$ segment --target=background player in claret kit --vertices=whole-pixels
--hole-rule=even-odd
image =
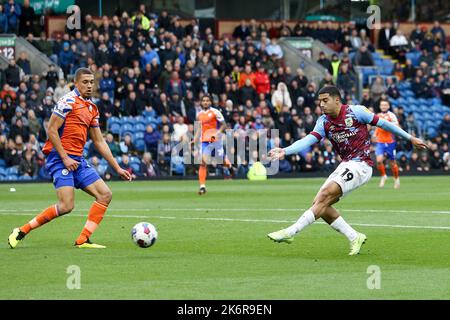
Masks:
[[[200,187],[198,194],[202,195],[206,193],[207,165],[210,161],[211,157],[215,157],[222,158],[226,167],[231,168],[231,163],[225,156],[221,136],[226,127],[226,124],[223,116],[219,110],[211,107],[212,103],[210,95],[204,95],[201,100],[201,106],[202,110],[198,113],[197,118],[201,125],[201,131],[197,131],[194,138],[193,143],[195,143],[200,140],[201,142],[201,154],[202,162],[199,168],[198,174]]]
[[[275,148],[269,152],[269,157],[273,160],[277,160],[287,155],[298,153],[324,138],[328,138],[341,158],[341,163],[325,182],[314,199],[312,207],[304,212],[297,222],[287,228],[268,234],[269,238],[277,242],[284,242],[291,243],[295,235],[316,220],[322,218],[333,228],[346,236],[350,242],[350,255],[355,255],[359,253],[362,245],[367,239],[365,235],[354,230],[340,215],[336,209],[331,206],[340,200],[339,199],[368,182],[371,177],[373,163],[370,157],[370,142],[367,124],[377,126],[411,141],[413,145],[419,148],[426,148],[426,144],[421,140],[410,135],[397,126],[380,118],[361,105],[342,105],[339,89],[334,86],[326,86],[319,91],[318,95],[324,115],[319,118],[314,129],[309,135],[286,148]]]
[[[377,168],[381,174],[381,179],[378,187],[384,187],[385,183],[387,179],[386,170],[384,164],[384,155],[386,154],[390,162],[390,165],[394,179],[394,188],[396,189],[400,188],[399,169],[395,157],[396,153],[395,150],[396,146],[396,142],[393,134],[392,133],[381,128],[376,128],[375,133],[376,143],[376,148],[375,152],[376,154]],[[380,107],[381,113],[377,114],[379,118],[383,119],[390,122],[395,125],[399,126],[398,120],[396,116],[393,112],[389,111],[390,106],[388,101],[384,100],[380,102]]]
[[[94,81],[94,74],[89,69],[81,68],[75,72],[75,89],[64,96],[59,100],[50,119],[48,129],[48,139],[42,151],[47,155],[46,167],[53,179],[53,183],[56,189],[58,199],[58,203],[49,207],[26,224],[13,230],[8,239],[10,247],[15,248],[20,241],[31,231],[58,217],[71,212],[74,207],[74,188],[81,189],[96,198],[89,212],[87,222],[74,245],[80,248],[105,248],[105,246],[92,243],[89,239],[101,221],[112,198],[112,194],[109,188],[92,167],[83,159],[83,149],[87,139],[88,131],[95,146],[101,154],[117,172],[122,179],[131,181],[131,176],[129,172],[121,168],[113,156],[101,133],[98,121],[99,117],[98,108],[90,99],[93,91]]]

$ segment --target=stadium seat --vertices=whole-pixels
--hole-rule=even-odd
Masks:
[[[0,159],[0,168],[5,167],[6,167],[6,163],[4,159]]]
[[[123,137],[128,134],[132,137],[135,130],[134,129],[133,125],[128,123],[125,123],[124,125],[123,123],[120,129],[120,136]]]
[[[183,158],[180,156],[173,156],[172,158],[171,156],[170,170],[170,174],[173,175],[173,174],[180,175],[185,175],[185,167],[183,163]]]
[[[114,123],[110,126],[109,127],[109,131],[114,134],[119,134],[121,129],[121,125],[118,123]]]
[[[136,123],[135,128],[135,132],[145,132],[146,128],[145,124],[141,123]]]
[[[138,122],[143,122],[145,121],[145,117],[143,116],[137,116],[133,118],[133,122],[137,123]]]
[[[18,175],[14,174],[10,174],[12,175],[8,175],[6,178],[6,180],[11,181],[17,181],[18,179]]]
[[[156,116],[156,112],[154,110],[150,111],[145,110],[143,113],[143,115],[145,118],[150,117],[155,118]]]
[[[11,167],[9,167],[6,171],[6,175],[10,176],[11,175],[18,175],[18,168],[15,166]]]
[[[23,181],[29,181],[33,180],[33,178],[29,176],[23,175],[24,176],[20,176],[19,175],[18,180]]]
[[[38,174],[38,178],[44,180],[50,180],[51,178],[44,165],[44,167],[43,167],[40,168]]]
[[[107,121],[107,126],[109,130],[110,128],[113,124],[120,124],[120,119],[117,117],[110,117]]]
[[[130,163],[138,163],[139,165],[140,161],[139,158],[135,156],[130,156],[129,159]]]
[[[429,127],[427,130],[427,136],[430,138],[435,138],[438,134],[437,130],[435,128]]]
[[[145,147],[146,147],[144,139],[137,139],[134,143],[137,150],[141,152],[145,151]]]
[[[0,176],[6,176],[7,174],[6,169],[2,167],[0,167]]]
[[[140,172],[140,164],[138,163],[133,163],[130,165],[134,173]]]
[[[142,131],[137,131],[139,132],[135,132],[133,136],[133,142],[134,142],[140,139],[144,139],[144,132]]]

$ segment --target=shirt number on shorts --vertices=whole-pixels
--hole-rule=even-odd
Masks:
[[[351,170],[347,168],[346,168],[344,172],[341,175],[341,177],[344,177],[345,175],[345,180],[346,182],[351,181],[354,177],[353,173],[349,171]]]

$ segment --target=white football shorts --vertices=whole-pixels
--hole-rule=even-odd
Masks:
[[[347,194],[360,187],[369,181],[372,175],[373,170],[372,167],[363,161],[354,161],[350,161],[342,162],[340,164],[336,169],[328,178],[322,186],[321,189],[325,187],[330,181],[336,182],[341,188],[343,194],[342,197],[345,197]]]

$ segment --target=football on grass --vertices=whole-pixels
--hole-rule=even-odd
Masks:
[[[151,223],[145,222],[140,222],[133,227],[131,231],[131,237],[135,244],[142,248],[146,248],[150,247],[154,245],[157,239],[158,235],[156,228]]]

